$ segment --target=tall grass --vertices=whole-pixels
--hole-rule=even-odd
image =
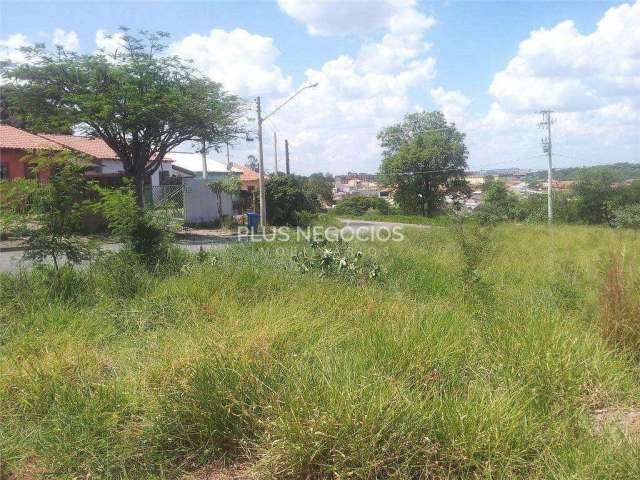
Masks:
[[[612,345],[623,350],[640,359],[640,284],[631,271],[625,271],[625,266],[622,255],[616,253],[611,255],[600,299],[600,316],[604,336]]]
[[[597,435],[592,427],[592,411],[610,405],[634,406],[640,404],[639,365],[601,337],[599,286],[607,283],[601,267],[604,256],[627,245],[626,265],[637,264],[640,238],[629,233],[587,228],[499,226],[493,235],[494,254],[477,263],[478,274],[492,287],[493,299],[481,307],[488,315],[481,319],[477,305],[465,293],[463,252],[449,230],[407,230],[405,242],[364,246],[364,252],[386,268],[384,286],[374,281],[361,285],[311,274],[300,275],[283,245],[246,245],[188,259],[182,267],[156,273],[128,267],[123,256],[69,274],[66,293],[50,291],[42,272],[3,277],[0,298],[0,453],[6,471],[52,478],[175,478],[210,462],[245,462],[262,478],[462,478],[545,479],[640,478],[640,450],[636,440],[608,431]]]

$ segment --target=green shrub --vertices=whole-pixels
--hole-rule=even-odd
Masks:
[[[0,212],[9,212],[21,214],[25,214],[29,212],[33,195],[36,191],[38,187],[37,180],[24,178],[18,178],[9,181],[5,180],[0,181]]]
[[[51,257],[53,261],[54,266],[57,270],[62,257],[68,263],[78,263],[91,257],[91,247],[77,236],[83,229],[82,218],[91,208],[91,198],[95,193],[95,188],[85,175],[87,167],[74,158],[66,154],[57,154],[51,158],[44,156],[40,159],[39,168],[48,168],[53,171],[46,184],[40,186],[34,193],[33,205],[34,219],[39,227],[29,230],[26,242],[27,249],[24,258],[40,263]]]
[[[613,225],[617,228],[626,228],[640,230],[640,204],[631,204],[618,208],[613,211]]]
[[[337,214],[344,215],[353,215],[360,216],[371,210],[374,210],[381,214],[389,214],[390,206],[388,202],[383,198],[358,195],[354,195],[346,198],[337,203],[334,210]]]
[[[266,183],[265,187],[266,203],[268,219],[269,224],[277,226],[299,226],[298,221],[304,219],[301,215],[305,212],[316,213],[319,209],[319,203],[312,195],[305,191],[302,179],[291,175],[273,175]]]
[[[349,244],[341,241],[329,242],[326,238],[316,241],[310,241],[309,250],[305,248],[297,252],[293,257],[294,262],[302,273],[306,273],[310,271],[318,271],[321,276],[338,276],[354,282],[360,282],[370,279],[381,279],[381,267],[370,259],[364,257],[362,251],[354,251]]]
[[[107,221],[108,229],[128,247],[148,268],[156,268],[167,260],[174,236],[174,232],[167,218],[161,213],[142,209],[137,205],[134,192],[129,184],[121,188],[101,190],[102,198],[97,208],[102,212]]]
[[[295,212],[295,222],[296,226],[303,228],[311,226],[316,216],[315,214],[308,211],[302,211],[300,212]]]

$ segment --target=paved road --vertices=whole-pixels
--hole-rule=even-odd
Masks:
[[[411,224],[390,222],[381,222],[352,219],[340,219],[340,220],[344,225],[342,230],[346,239],[355,238],[368,239],[385,230],[391,231],[395,228],[412,228],[425,229],[434,228],[430,225]],[[31,262],[22,260],[23,251],[4,252],[0,251],[0,272],[14,272],[21,268],[30,268]],[[201,242],[193,241],[182,241],[177,244],[188,251],[195,252],[199,251],[201,247],[205,250],[210,250],[221,249],[238,241],[237,237],[230,237],[232,238],[215,241],[210,240]],[[121,244],[115,243],[105,243],[99,247],[105,250],[116,251],[121,248]]]
[[[14,272],[20,269],[30,268],[32,262],[23,259],[23,251],[5,251],[0,253],[0,272]],[[204,243],[190,242],[182,242],[177,244],[188,251],[195,252],[199,251],[201,246],[205,250],[215,250],[224,248],[234,242],[232,241],[227,241],[223,242],[208,242]],[[122,245],[117,243],[107,243],[99,245],[102,250],[115,251],[120,249]]]

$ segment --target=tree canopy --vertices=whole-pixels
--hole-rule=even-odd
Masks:
[[[377,135],[384,153],[380,170],[383,175],[385,183],[395,188],[394,199],[406,211],[433,215],[448,194],[456,200],[468,194],[469,188],[464,176],[464,171],[467,166],[468,151],[464,143],[465,135],[459,131],[454,124],[449,124],[440,111],[411,113],[405,116],[402,122],[384,129]]]
[[[55,132],[66,131],[73,127],[87,134],[101,138],[114,150],[122,162],[125,174],[134,180],[138,202],[142,202],[142,188],[145,176],[154,173],[170,150],[187,141],[205,141],[212,148],[233,141],[241,132],[238,121],[242,111],[240,99],[224,91],[221,85],[199,74],[188,64],[177,57],[165,54],[166,46],[163,42],[167,34],[142,31],[136,37],[123,28],[122,47],[113,52],[100,51],[82,55],[60,49],[52,52],[39,45],[23,49],[28,61],[20,65],[2,64],[1,75],[12,82],[6,92],[4,117],[18,116],[28,128],[40,132]]]
[[[270,224],[275,225],[301,225],[301,215],[308,213],[312,213],[317,212],[319,205],[316,197],[304,189],[304,178],[292,175],[277,174],[272,176],[265,182],[265,191],[267,208]]]
[[[320,202],[329,205],[333,203],[333,194],[334,178],[332,174],[328,173],[324,174],[320,172],[318,173],[313,173],[304,179],[304,187],[306,191]]]

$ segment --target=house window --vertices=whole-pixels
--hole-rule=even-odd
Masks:
[[[8,164],[6,163],[0,163],[0,180],[9,180],[9,171]]]

